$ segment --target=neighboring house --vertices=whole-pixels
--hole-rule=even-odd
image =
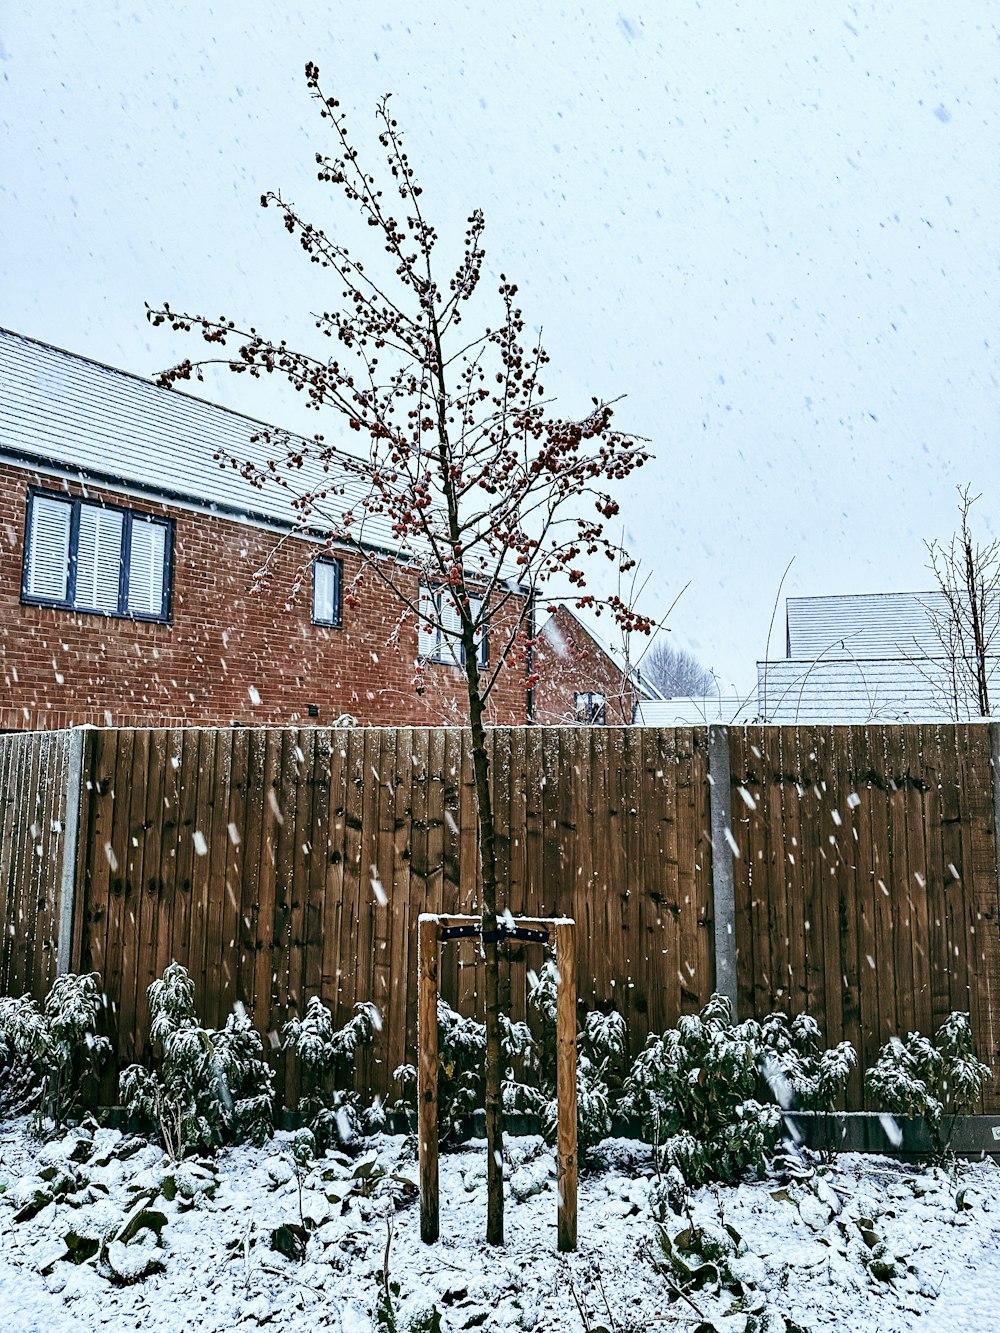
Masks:
[[[944,652],[934,621],[944,615],[945,603],[941,592],[887,593],[791,598],[786,601],[786,657],[757,662],[759,720],[775,723],[846,723],[968,719],[970,712],[963,689],[956,688],[956,660]],[[1000,658],[991,658],[991,671],[1000,666]]]
[[[667,727],[705,726],[714,724],[731,725],[742,725],[752,720],[756,713],[756,698],[715,695],[703,696],[678,696],[659,699],[641,699],[636,707],[635,721],[637,725]]]
[[[363,724],[424,725],[463,721],[465,676],[445,643],[408,620],[395,636],[400,610],[394,596],[369,576],[353,609],[344,598],[362,562],[351,546],[325,550],[320,539],[292,534],[296,519],[289,495],[276,486],[259,490],[214,456],[249,458],[262,424],[220,407],[10,332],[0,330],[0,729],[44,728],[80,724],[132,726],[329,723],[347,713]],[[516,725],[529,720],[530,704],[522,663],[505,669],[490,700],[489,721]],[[366,548],[391,552],[391,535],[368,523]],[[438,588],[422,587],[414,567],[412,597],[421,606],[441,597]],[[253,592],[254,576],[279,543],[271,577]],[[479,646],[485,661],[491,652],[492,625]],[[414,689],[417,664],[423,660],[422,693]]]
[[[534,720],[541,724],[627,725],[632,723],[640,699],[661,697],[656,689],[643,681],[636,671],[626,671],[617,655],[565,605],[559,604],[538,632],[535,647],[535,669],[539,680],[535,687]]]

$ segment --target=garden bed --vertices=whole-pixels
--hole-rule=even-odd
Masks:
[[[377,1136],[360,1156],[328,1155],[302,1175],[302,1212],[289,1135],[281,1133],[261,1149],[246,1145],[221,1151],[213,1165],[173,1167],[158,1147],[112,1129],[68,1133],[44,1145],[21,1119],[0,1129],[0,1324],[7,1333],[78,1333],[99,1329],[246,1331],[263,1327],[293,1333],[324,1329],[353,1333],[394,1326],[401,1333],[440,1329],[598,1330],[717,1329],[724,1333],[780,1333],[797,1328],[872,1331],[993,1328],[1000,1289],[1000,1170],[990,1160],[961,1164],[956,1174],[879,1157],[841,1154],[831,1166],[810,1165],[733,1187],[709,1186],[694,1192],[684,1213],[669,1210],[646,1144],[615,1138],[599,1146],[580,1181],[579,1252],[555,1253],[555,1186],[551,1151],[534,1136],[508,1139],[506,1245],[495,1250],[485,1246],[485,1150],[477,1141],[441,1158],[441,1242],[421,1245],[411,1144],[401,1137]]]

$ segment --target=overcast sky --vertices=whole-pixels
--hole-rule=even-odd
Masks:
[[[751,688],[784,566],[795,557],[784,595],[926,588],[924,537],[948,535],[955,523],[955,485],[968,481],[985,494],[974,512],[985,537],[1000,531],[996,336],[1000,216],[1000,42],[987,0],[890,0],[838,5],[825,0],[665,0],[647,8],[479,0],[279,7],[235,0],[198,4],[54,0],[8,7],[0,35],[0,115],[5,143],[0,181],[0,325],[146,376],[197,349],[144,321],[144,300],[246,321],[305,346],[314,334],[308,312],[337,301],[258,196],[278,187],[333,231],[348,221],[340,199],[320,195],[311,155],[326,144],[301,73],[310,58],[348,111],[360,147],[374,145],[373,104],[390,90],[432,213],[449,232],[477,205],[486,211],[489,270],[518,280],[528,320],[543,329],[563,410],[583,413],[591,398],[624,395],[617,422],[651,439],[656,459],[622,498],[631,543],[652,577],[649,602],[661,610],[690,582],[672,617],[673,634],[720,674],[723,690]],[[227,375],[198,393],[292,428],[323,429],[284,394]],[[771,654],[784,652],[780,616]]]

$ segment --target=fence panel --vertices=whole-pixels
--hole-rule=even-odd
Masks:
[[[416,920],[421,911],[470,912],[478,901],[475,796],[469,733],[455,729],[99,731],[95,735],[85,823],[91,834],[84,854],[80,967],[100,969],[113,1004],[112,1026],[121,1062],[149,1056],[147,986],[172,958],[190,968],[204,1020],[218,1026],[239,1001],[274,1049],[283,1024],[318,993],[343,1022],[357,1002],[373,999],[384,1017],[380,1038],[363,1059],[359,1077],[377,1092],[392,1093],[392,1070],[415,1057]],[[706,732],[698,731],[568,728],[492,731],[490,738],[502,906],[533,916],[574,915],[580,924],[579,990],[590,1005],[616,1006],[626,1015],[634,1046],[705,1002],[713,986]],[[442,994],[464,1012],[481,1012],[482,966],[473,941],[449,944],[442,965]],[[524,1016],[528,973],[543,962],[540,948],[512,942],[505,950],[503,987],[514,1015]],[[299,1091],[293,1066],[275,1055],[281,1089],[290,1102]]]
[[[0,921],[4,925],[0,948],[0,994],[44,996],[56,975],[60,920],[60,888],[65,841],[67,786],[71,745],[69,732],[0,734]]]
[[[858,1048],[861,1068],[870,1066],[887,1037],[917,1029],[929,1034],[955,1009],[970,1012],[978,1050],[1000,1067],[1000,938],[990,736],[987,726],[867,726],[861,727],[748,727],[730,732],[738,931],[738,976],[741,1013],[761,1017],[772,1008],[811,1013],[822,1024],[830,1043],[847,1038]],[[848,1105],[862,1105],[861,1069],[848,1087]],[[982,1110],[1000,1111],[996,1083],[987,1092]]]
[[[190,968],[205,1021],[221,1026],[235,1004],[243,1004],[274,1050],[283,1023],[318,993],[343,1022],[357,1002],[373,999],[383,1015],[383,1032],[363,1061],[359,1077],[377,1092],[392,1094],[392,1070],[415,1055],[416,918],[421,911],[468,912],[478,905],[475,797],[469,734],[459,729],[88,731],[84,756],[73,967],[102,972],[121,1062],[149,1055],[147,987],[173,958]],[[849,1038],[869,1066],[890,1034],[935,1028],[953,1009],[969,1010],[980,1054],[1000,1069],[1000,919],[990,727],[970,726],[752,727],[729,730],[740,1012],[761,1016],[776,1007],[815,1014],[831,1042]],[[705,1002],[714,985],[707,730],[566,727],[495,730],[489,734],[501,903],[517,915],[573,915],[579,924],[579,989],[588,1006],[617,1007],[627,1018],[633,1048]],[[0,735],[0,993],[43,995],[55,976],[72,741],[70,732]],[[474,942],[448,944],[441,965],[442,994],[463,1012],[481,1012],[482,970]],[[539,947],[513,942],[505,950],[502,993],[512,1015],[523,1017],[529,974],[543,959]],[[280,1087],[289,1101],[298,1094],[297,1072],[274,1051]],[[847,1105],[863,1105],[860,1071],[848,1090]],[[992,1085],[982,1109],[1000,1113],[1000,1087]],[[115,1095],[112,1069],[101,1095]]]

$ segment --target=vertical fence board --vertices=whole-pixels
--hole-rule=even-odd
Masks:
[[[28,994],[41,999],[56,976],[59,956],[64,849],[66,845],[71,746],[69,733],[0,734],[0,994]]]

